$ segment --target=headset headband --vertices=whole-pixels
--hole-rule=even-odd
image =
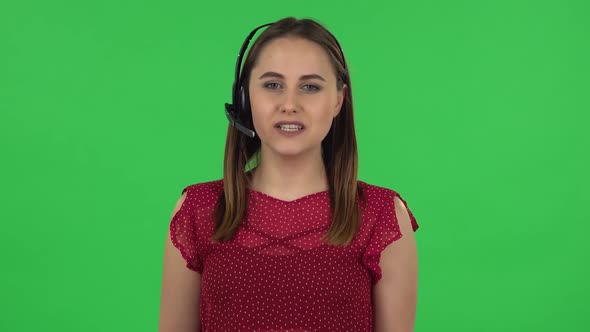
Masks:
[[[238,113],[241,113],[243,106],[242,104],[244,97],[241,101],[239,95],[244,93],[241,84],[241,79],[240,75],[242,60],[246,50],[251,40],[257,31],[262,28],[274,24],[272,23],[268,23],[257,27],[248,34],[238,54],[236,65],[234,82],[232,88],[232,104],[225,104],[226,114],[231,125],[235,127],[240,131],[252,138],[255,137],[255,132],[243,126],[239,120]]]
[[[264,27],[272,25],[274,23],[267,23],[256,28],[249,33],[244,42],[241,48],[237,59],[235,73],[235,77],[233,87],[232,101],[233,105],[236,105],[237,99],[236,99],[239,88],[239,85],[241,85],[241,79],[240,75],[241,71],[242,60],[246,50],[251,40],[257,31]]]

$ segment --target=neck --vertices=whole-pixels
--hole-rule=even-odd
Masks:
[[[295,199],[312,193],[324,191],[329,189],[329,184],[323,161],[321,155],[321,146],[316,150],[311,151],[295,156],[286,156],[277,154],[267,150],[262,147],[260,163],[253,171],[251,185],[251,189],[265,193],[271,196],[288,200]]]

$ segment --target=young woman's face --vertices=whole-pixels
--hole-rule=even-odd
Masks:
[[[329,131],[334,117],[339,113],[343,100],[344,90],[338,90],[336,76],[328,54],[320,45],[302,38],[288,37],[273,40],[266,44],[259,54],[257,61],[251,72],[249,84],[249,93],[254,127],[263,147],[282,155],[295,155],[315,150],[321,151],[321,143]]]

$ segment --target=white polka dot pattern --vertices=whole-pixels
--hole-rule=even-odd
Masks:
[[[361,227],[351,244],[345,247],[337,247],[320,242],[320,238],[330,227],[329,191],[313,193],[291,201],[284,201],[254,190],[248,190],[248,212],[235,238],[228,242],[214,243],[209,240],[214,230],[213,209],[223,188],[223,179],[186,186],[182,192],[187,192],[187,196],[180,209],[171,219],[170,232],[173,243],[179,249],[187,263],[188,268],[201,274],[201,295],[200,310],[202,331],[293,331],[373,331],[372,287],[382,277],[379,265],[380,253],[391,243],[401,238],[395,213],[393,197],[400,195],[392,190],[358,181],[367,198],[367,206],[361,209]],[[418,228],[415,218],[408,208],[414,230]]]

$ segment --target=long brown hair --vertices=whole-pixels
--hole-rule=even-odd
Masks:
[[[352,89],[348,69],[340,47],[334,36],[318,22],[310,19],[299,19],[288,17],[273,23],[254,42],[244,62],[241,76],[247,91],[250,73],[264,45],[277,38],[290,36],[299,37],[319,44],[329,55],[337,77],[337,87],[340,91],[346,85],[344,100],[340,112],[334,119],[330,130],[322,142],[322,156],[329,184],[330,204],[332,215],[331,226],[321,240],[336,245],[344,246],[350,244],[360,227],[360,212],[357,199],[364,204],[365,198],[361,187],[357,185],[358,163],[357,145],[353,117]],[[250,138],[242,134],[230,125],[228,127],[225,150],[223,183],[224,189],[215,207],[214,216],[216,223],[216,229],[213,237],[213,241],[228,241],[233,238],[247,212],[247,191],[252,177],[248,170],[254,164],[259,163],[259,151],[261,144],[259,137]],[[249,128],[253,128],[251,112],[241,117],[242,122]]]

